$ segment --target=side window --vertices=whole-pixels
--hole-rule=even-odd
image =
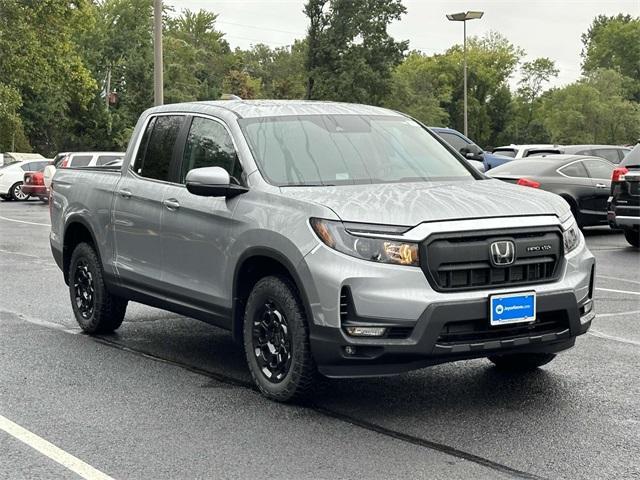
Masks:
[[[454,134],[447,132],[436,132],[440,137],[452,147],[459,152],[463,148],[469,148],[469,144],[462,138]]]
[[[140,175],[147,178],[168,181],[169,177],[170,167],[174,149],[180,129],[184,120],[184,116],[172,115],[158,116],[150,122],[141,140],[134,167],[135,172]]]
[[[98,166],[106,165],[104,164],[111,162],[115,160],[118,160],[122,158],[122,156],[116,155],[99,155],[96,164]]]
[[[593,151],[593,155],[603,158],[613,163],[620,163],[620,158],[617,149],[597,149]]]
[[[595,179],[610,179],[615,166],[602,161],[596,160],[585,160],[584,162],[590,176]]]
[[[569,177],[580,178],[588,178],[589,176],[582,162],[578,161],[561,168],[559,171],[565,175]]]
[[[197,168],[218,166],[225,169],[236,182],[240,181],[242,170],[231,138],[224,126],[215,121],[200,117],[194,117],[190,129],[186,142],[180,174],[180,182],[184,183],[188,171]]]
[[[84,167],[88,166],[91,161],[93,157],[92,155],[74,155],[76,156],[72,156],[69,165],[71,167]]]

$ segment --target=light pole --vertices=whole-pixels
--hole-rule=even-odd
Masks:
[[[163,105],[163,64],[162,41],[162,0],[154,0],[154,101],[155,105]]]
[[[464,37],[463,42],[464,72],[464,86],[463,90],[464,100],[464,135],[468,137],[468,117],[467,112],[468,108],[467,95],[467,66],[466,43],[466,21],[476,19],[482,18],[484,12],[480,11],[469,11],[452,14],[447,14],[446,16],[448,20],[453,21],[463,22],[463,32]]]

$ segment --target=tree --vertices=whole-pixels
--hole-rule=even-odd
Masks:
[[[237,70],[230,70],[223,80],[222,88],[225,94],[230,94],[238,96],[243,99],[252,99],[260,97],[260,80],[251,77],[245,72]]]
[[[438,60],[437,56],[432,57],[423,55],[419,52],[412,52],[403,62],[393,70],[390,93],[384,101],[384,106],[406,113],[428,125],[433,126],[447,125],[449,120],[448,112],[441,106],[451,101],[452,86],[440,73],[438,67]]]
[[[521,68],[521,78],[518,83],[517,93],[512,106],[513,115],[510,133],[514,142],[545,142],[548,135],[543,126],[541,120],[535,116],[536,109],[540,107],[540,98],[545,86],[552,78],[557,77],[559,71],[556,67],[554,62],[548,58],[538,58],[532,61],[524,63]]]
[[[553,90],[544,96],[544,125],[550,133],[553,141],[558,143],[573,144],[588,143],[621,144],[635,142],[640,134],[640,106],[636,103],[624,98],[624,77],[615,70],[601,69],[593,72],[587,77],[563,88]]]
[[[0,4],[0,67],[3,83],[19,95],[22,105],[18,110],[29,142],[37,150],[46,154],[51,154],[59,150],[66,144],[72,123],[72,113],[86,110],[97,89],[97,85],[90,72],[85,66],[78,47],[74,40],[75,35],[91,22],[91,4],[86,0],[43,0],[36,2],[12,0],[3,0]],[[19,123],[13,122],[13,129],[20,129]]]
[[[396,42],[387,32],[388,25],[393,21],[399,19],[406,9],[399,0],[308,0],[304,10],[310,21],[307,38],[308,45],[306,66],[308,74],[306,98],[311,99],[326,99],[366,103],[379,105],[390,91],[391,73],[394,67],[402,61],[403,55],[407,48],[408,42]]]
[[[304,98],[306,75],[304,64],[306,53],[306,42],[298,40],[293,45],[286,47],[278,47],[273,49],[263,44],[258,44],[246,51],[237,49],[235,53],[238,64],[237,68],[244,71],[252,77],[260,79],[262,96],[266,98],[287,99],[295,99]]]
[[[593,21],[587,32],[581,35],[583,46],[581,54],[583,59],[582,68],[584,74],[588,74],[598,69],[612,69],[640,83],[640,17],[634,17],[627,15],[620,14],[612,17],[601,15],[597,16]],[[640,90],[633,92],[640,95]],[[640,100],[640,97],[636,96],[636,100]]]
[[[21,119],[18,113],[19,108],[22,106],[22,100],[18,91],[14,88],[8,86],[0,82],[0,151],[30,151],[31,148],[26,138]]]

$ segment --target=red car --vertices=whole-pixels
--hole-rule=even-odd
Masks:
[[[32,197],[37,197],[41,200],[47,202],[49,199],[49,189],[45,186],[44,179],[43,170],[37,171],[25,172],[24,177],[24,181],[22,187],[22,192]]]

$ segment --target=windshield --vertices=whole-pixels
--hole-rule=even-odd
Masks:
[[[332,115],[305,115],[241,119],[239,122],[262,174],[270,183],[280,186],[315,185],[327,185],[424,181],[433,180],[466,180],[474,178],[467,168],[427,131],[414,121],[402,117],[388,116]]]
[[[14,164],[19,163],[19,161],[9,157],[10,158],[5,157],[3,165],[0,165],[0,169],[10,166]]]
[[[629,167],[631,166],[635,167],[640,166],[640,142],[626,155],[621,164],[623,166]]]

